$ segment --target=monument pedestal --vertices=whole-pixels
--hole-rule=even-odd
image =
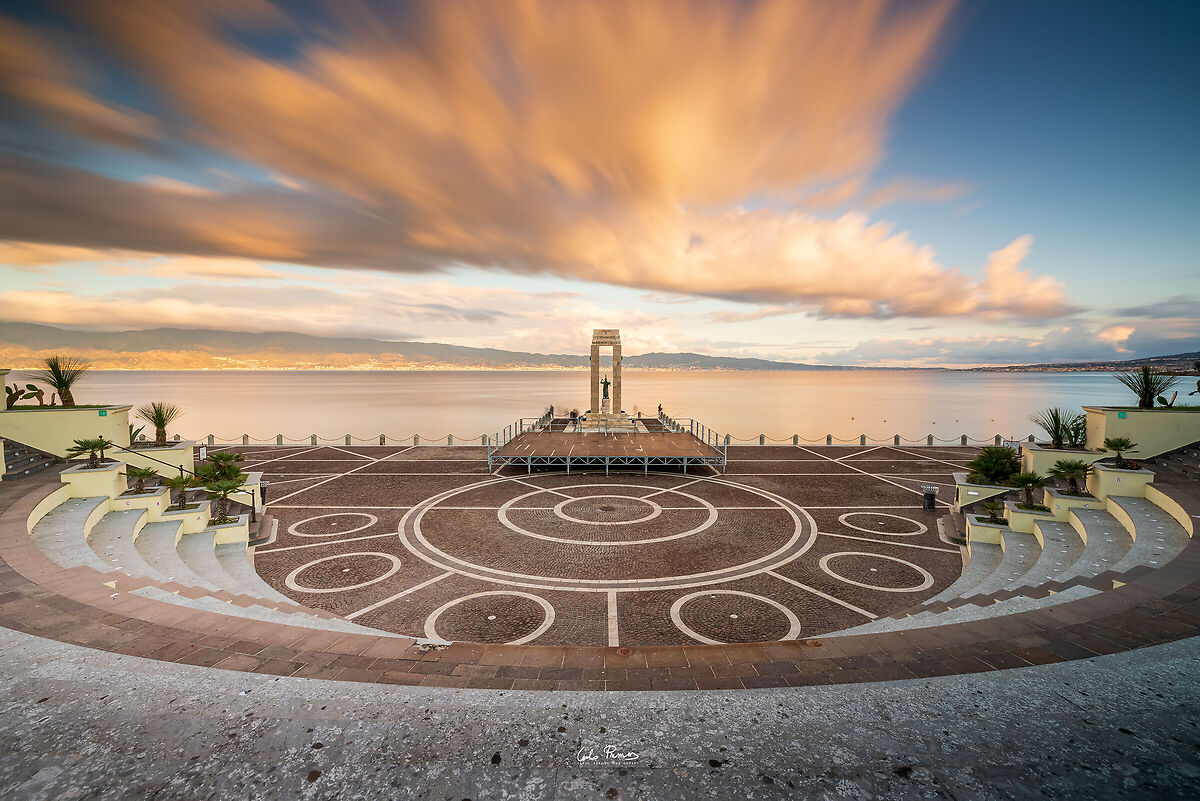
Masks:
[[[611,400],[608,398],[603,398],[601,405],[601,414],[608,416],[611,412]]]

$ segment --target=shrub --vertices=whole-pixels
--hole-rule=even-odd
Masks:
[[[982,449],[979,455],[967,466],[969,471],[968,481],[972,483],[983,484],[1003,485],[1014,474],[1020,471],[1020,462],[1016,454],[1009,448],[1002,446],[989,446]]]
[[[1051,441],[1051,447],[1055,449],[1061,449],[1067,446],[1077,447],[1081,444],[1086,432],[1086,414],[1057,407],[1053,407],[1036,413],[1030,417],[1031,421],[1043,429]]]

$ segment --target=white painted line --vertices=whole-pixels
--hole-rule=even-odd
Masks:
[[[640,497],[647,498],[657,495],[669,492],[673,492],[701,481],[703,479],[697,478],[697,479],[683,483],[673,487],[662,489]]]
[[[919,495],[925,495],[922,491],[913,489],[902,485],[883,477],[857,468],[847,463],[841,462],[837,463],[857,472],[884,482],[908,492]],[[948,508],[952,505],[948,502],[944,501],[935,501],[935,504],[940,504]],[[815,455],[821,455],[801,446],[795,446]],[[837,461],[830,458],[829,461]]]
[[[607,623],[608,647],[615,647],[619,646],[618,614],[617,611],[617,594],[615,590],[610,590],[607,594]]]
[[[365,535],[358,537],[323,541],[298,545],[267,549],[258,549],[256,553],[268,553],[334,545],[350,542],[386,537],[395,537],[395,532],[371,535]]]
[[[338,451],[357,457],[360,459],[365,459],[369,460],[371,457],[353,452],[341,447],[333,446],[325,446]]]
[[[333,476],[310,486],[297,491],[278,499],[272,504],[268,504],[268,507],[305,492],[340,477],[355,472],[373,464],[377,463],[387,457],[369,461],[359,467],[344,473]],[[410,446],[392,454],[392,456],[398,455],[405,452],[416,446]]]
[[[861,451],[843,456],[836,459],[833,461],[839,461],[874,451],[879,450],[881,446],[874,446]]]
[[[915,544],[898,541],[890,541],[857,536],[853,535],[823,531],[819,531],[819,536],[828,536],[889,545],[935,551],[953,553],[957,554],[961,552],[957,549],[949,549],[932,546]]]
[[[352,620],[366,613],[379,608],[400,598],[424,588],[451,575],[449,571],[414,586],[357,611],[346,615],[345,618]]]
[[[766,574],[793,585],[803,590],[849,609],[862,615],[872,620],[876,619],[876,615],[852,604],[848,602],[826,593],[783,575],[773,571],[766,571]]]
[[[559,495],[565,498],[569,498],[573,500],[578,500],[577,496],[571,496],[554,489],[536,485],[524,480],[513,478],[512,481],[525,485],[541,492],[548,492]]]
[[[357,506],[349,507],[342,505],[281,505],[273,503],[268,505],[275,509],[332,509],[352,511],[355,510],[406,510],[413,507],[407,506]],[[887,507],[890,508],[902,508],[900,507]]]
[[[956,467],[962,469],[960,468],[966,465],[958,465],[946,460],[925,456],[907,451],[900,448],[892,448],[898,452],[904,453],[910,456],[918,456],[923,459],[930,461],[934,461]]]
[[[246,467],[255,467],[293,457],[305,453],[309,453],[319,449],[319,445],[318,447],[312,448],[272,459],[261,461],[257,461],[251,464],[247,464]]]

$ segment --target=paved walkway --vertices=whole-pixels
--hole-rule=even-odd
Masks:
[[[175,664],[87,649],[0,629],[0,750],[0,798],[41,799],[449,799],[852,799],[1195,798],[1200,769],[1195,711],[1200,705],[1200,650],[1195,639],[1068,663],[966,676],[851,685],[733,692],[605,694],[559,692],[459,691],[276,677]],[[606,745],[638,756],[620,767],[580,761],[580,754],[603,756]]]

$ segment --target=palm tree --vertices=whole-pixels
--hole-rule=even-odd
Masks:
[[[156,471],[150,468],[144,467],[129,466],[126,470],[127,477],[135,480],[134,493],[140,494],[145,492],[145,481],[157,477]]]
[[[217,507],[216,514],[212,516],[212,522],[219,524],[230,522],[229,513],[230,495],[240,490],[244,483],[244,475],[239,474],[240,478],[222,479],[206,483],[203,488],[211,498],[217,499]]]
[[[1023,506],[1027,508],[1034,508],[1038,505],[1034,503],[1033,491],[1044,486],[1046,482],[1046,478],[1035,472],[1022,472],[1014,475],[1009,479],[1009,484],[1014,487],[1021,489],[1024,493],[1024,502]]]
[[[234,479],[240,477],[245,478],[238,464],[244,461],[244,455],[239,452],[218,451],[208,455],[209,464],[202,465],[200,472],[204,480]]]
[[[74,440],[74,445],[67,450],[67,455],[72,457],[86,454],[88,458],[87,470],[99,468],[104,457],[104,451],[108,448],[113,447],[114,443],[101,436],[99,437]]]
[[[1125,453],[1137,448],[1137,444],[1127,437],[1112,437],[1104,439],[1104,445],[1099,451],[1104,452],[1113,451],[1116,455],[1115,467],[1119,469],[1123,469],[1127,467],[1128,463],[1123,458]]]
[[[167,427],[182,415],[183,411],[175,405],[161,402],[152,402],[137,409],[135,417],[144,420],[155,428],[155,445],[164,448],[167,444]]]
[[[88,368],[88,363],[80,358],[68,356],[53,355],[44,359],[45,368],[34,372],[34,378],[47,384],[56,390],[62,401],[62,407],[72,407],[76,406],[72,391],[72,386],[81,379]]]
[[[1002,446],[989,446],[982,449],[981,453],[967,466],[970,473],[968,479],[971,483],[986,484],[1002,484],[1012,475],[1020,471],[1020,463],[1015,453],[1009,448]]]
[[[980,504],[981,509],[987,513],[987,521],[994,524],[1000,524],[1004,522],[1000,515],[1003,508],[1003,503],[993,500]]]
[[[1138,408],[1154,409],[1155,400],[1158,396],[1163,395],[1178,383],[1180,378],[1157,371],[1148,365],[1142,365],[1139,371],[1135,372],[1115,374],[1116,378],[1136,395],[1138,399]]]
[[[1078,438],[1081,421],[1085,424],[1086,418],[1084,414],[1057,407],[1053,407],[1036,413],[1030,417],[1031,421],[1041,427],[1051,439],[1051,447],[1055,449],[1062,449],[1066,443],[1073,445]]]
[[[1080,459],[1062,459],[1057,461],[1048,472],[1050,476],[1060,480],[1065,480],[1068,484],[1068,492],[1073,495],[1080,495],[1079,482],[1086,480],[1088,475],[1093,472],[1092,464]]]
[[[166,510],[182,509],[186,504],[186,490],[198,483],[194,475],[182,473],[177,476],[164,477],[161,482],[169,488],[169,492],[174,491],[178,491],[179,495],[178,502],[169,504]]]

